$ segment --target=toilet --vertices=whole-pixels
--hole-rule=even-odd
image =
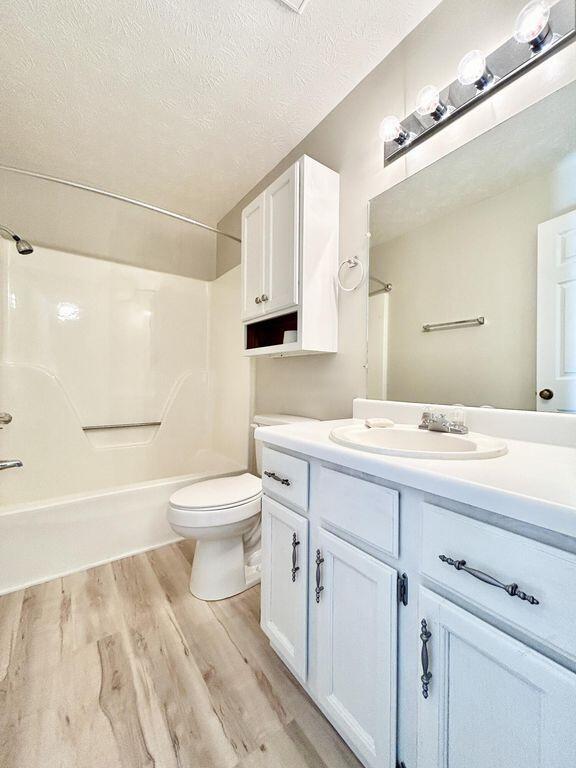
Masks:
[[[203,600],[211,601],[224,599],[240,593],[260,582],[260,528],[262,487],[260,477],[249,473],[207,480],[190,485],[175,492],[170,499],[167,517],[172,529],[182,537],[197,540],[190,581],[190,593]],[[280,425],[313,420],[302,417],[282,414],[254,415],[252,427]],[[259,476],[261,471],[261,443],[255,440],[256,467]]]

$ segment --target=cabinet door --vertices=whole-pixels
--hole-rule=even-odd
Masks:
[[[415,632],[431,634],[427,642],[419,641],[428,653],[430,679],[426,699],[423,695],[423,683],[419,681],[419,723],[418,768],[487,768],[492,765],[510,768],[572,768],[576,763],[576,676],[523,644],[427,590],[422,589],[420,595],[420,615],[427,625],[413,628]]]
[[[298,266],[299,244],[299,164],[296,163],[277,179],[265,192],[266,224],[265,295],[264,312],[269,313],[288,308],[298,304]]]
[[[265,196],[263,192],[242,211],[242,241],[241,248],[242,270],[242,319],[247,320],[261,315],[264,311],[265,303],[261,300],[264,293],[264,265],[265,243]]]
[[[316,650],[318,697],[320,704],[337,729],[357,752],[367,766],[375,768],[394,768],[396,753],[396,644],[397,630],[396,571],[326,531],[319,531],[316,549],[312,552],[316,581],[311,590],[313,605],[318,612],[316,624],[317,639]]]
[[[308,521],[309,520],[264,496],[262,514],[262,578],[261,625],[275,650],[299,679],[304,683],[307,676],[307,665],[308,611],[307,607],[308,561]]]

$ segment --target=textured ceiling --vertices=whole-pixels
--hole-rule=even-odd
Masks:
[[[275,0],[11,0],[0,5],[0,162],[70,178],[141,199],[215,223],[291,150],[386,54],[437,5],[439,0],[313,0],[301,16]]]

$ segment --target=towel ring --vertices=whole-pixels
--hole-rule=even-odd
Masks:
[[[342,262],[339,267],[337,277],[339,286],[342,291],[349,292],[355,291],[363,282],[365,273],[363,264],[357,255],[353,257],[349,258]],[[342,284],[341,277],[342,270],[345,265],[349,269],[353,269],[359,266],[360,268],[360,279],[353,287],[346,287]]]

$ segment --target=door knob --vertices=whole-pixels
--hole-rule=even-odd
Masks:
[[[255,299],[255,303],[258,304],[260,304],[262,300],[260,297],[256,297]]]
[[[263,302],[267,302],[269,299],[269,297],[265,294],[264,293],[261,297],[261,301]]]
[[[0,426],[1,424],[0,429],[2,429],[3,425],[7,425],[11,423],[12,419],[12,416],[8,413],[3,412],[1,413],[0,414]]]
[[[547,401],[552,399],[554,397],[554,393],[551,389],[547,388],[543,388],[539,393],[539,397],[542,399]]]

